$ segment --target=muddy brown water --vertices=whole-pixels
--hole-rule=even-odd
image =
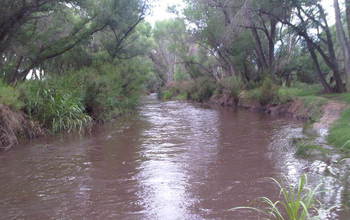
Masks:
[[[177,220],[190,219],[259,219],[253,211],[229,211],[233,207],[251,205],[256,197],[267,196],[276,199],[279,191],[266,177],[279,178],[285,175],[290,182],[295,182],[300,174],[306,172],[313,173],[315,182],[324,182],[326,192],[322,198],[328,206],[342,203],[344,187],[333,178],[319,175],[322,165],[296,159],[290,143],[291,138],[301,136],[300,124],[288,120],[245,111],[221,108],[210,108],[184,102],[160,102],[152,95],[145,98],[137,113],[95,129],[91,135],[83,136],[73,135],[39,140],[16,147],[10,151],[0,154],[0,219],[127,219],[133,220],[144,219]],[[350,219],[348,213],[339,210],[331,213],[329,219]]]

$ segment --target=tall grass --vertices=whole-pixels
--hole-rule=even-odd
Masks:
[[[252,210],[257,212],[265,218],[272,220],[306,220],[317,219],[318,209],[320,203],[316,198],[316,196],[319,192],[320,184],[314,188],[308,187],[308,180],[306,175],[303,175],[299,180],[297,186],[292,186],[284,187],[280,182],[275,179],[271,178],[274,183],[279,187],[280,191],[280,200],[274,201],[267,197],[263,197],[259,198],[260,203],[261,203],[260,207],[237,207],[230,210],[234,211],[242,209],[247,209]]]
[[[77,129],[80,130],[90,124],[93,119],[85,113],[85,109],[79,98],[74,96],[71,92],[53,88],[45,82],[41,81],[30,81],[22,85],[23,98],[25,103],[25,109],[30,117],[42,123],[44,127],[49,129],[55,133],[57,132],[64,131],[70,132]]]

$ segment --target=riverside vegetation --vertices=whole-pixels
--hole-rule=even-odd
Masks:
[[[311,189],[308,185],[308,180],[306,175],[302,175],[298,181],[298,184],[295,186],[284,186],[277,180],[272,178],[272,181],[277,185],[280,190],[280,200],[274,201],[266,197],[262,197],[259,199],[260,203],[261,203],[259,207],[237,207],[230,210],[234,211],[244,209],[252,210],[258,212],[263,218],[277,220],[298,220],[321,219],[319,208],[321,203],[317,200],[316,196],[321,192],[319,188],[320,188],[321,184]]]
[[[0,11],[0,77],[0,147],[6,149],[17,143],[19,138],[24,136],[31,138],[47,133],[70,132],[75,130],[82,131],[90,126],[95,122],[107,121],[118,115],[132,111],[138,102],[138,98],[145,88],[144,83],[150,77],[152,70],[152,64],[150,60],[145,58],[152,45],[150,24],[143,21],[148,9],[147,1],[140,0],[124,1],[110,0],[103,1],[67,0],[38,0],[20,1],[6,0],[1,2]]]
[[[229,2],[220,0],[213,4],[208,0],[198,1],[186,0],[186,7],[179,9],[175,7],[169,9],[179,17],[158,22],[153,27],[144,20],[149,11],[150,3],[146,0],[119,1],[109,0],[98,2],[93,0],[63,1],[42,0],[30,1],[13,1],[5,0],[0,8],[3,15],[0,22],[2,28],[0,39],[1,104],[21,113],[38,127],[54,132],[80,130],[91,125],[92,121],[106,121],[115,116],[129,111],[137,105],[138,98],[143,91],[157,91],[163,99],[188,99],[200,102],[211,100],[223,104],[250,106],[266,108],[269,112],[271,107],[298,101],[306,108],[304,117],[314,122],[322,116],[322,107],[330,100],[349,102],[348,94],[350,65],[349,32],[350,14],[349,5],[339,5],[338,1],[334,0],[335,24],[328,24],[329,16],[319,0],[304,1],[294,0],[272,1],[238,0]],[[340,120],[333,125],[328,139],[329,143],[343,149],[349,148],[349,115],[346,111]],[[1,140],[5,144],[7,134],[16,133],[15,129],[2,126]],[[318,33],[313,37],[310,32]]]
[[[192,100],[198,102],[214,102],[224,105],[241,106],[273,113],[288,113],[313,123],[318,122],[324,113],[324,107],[331,102],[350,104],[350,2],[346,0],[344,5],[337,0],[333,0],[334,19],[320,0],[233,0],[185,0],[184,8],[170,7],[170,11],[178,15],[176,18],[157,22],[153,26],[145,21],[151,3],[147,0],[2,0],[0,8],[0,107],[0,149],[8,149],[17,143],[20,137],[32,138],[48,133],[56,134],[60,132],[82,131],[96,122],[103,122],[132,111],[137,105],[140,96],[146,92],[157,92],[162,99]],[[346,106],[341,116],[330,128],[327,138],[328,143],[347,153],[350,152],[350,109]],[[297,153],[304,154],[309,149],[319,149],[318,145],[308,142],[300,145]]]

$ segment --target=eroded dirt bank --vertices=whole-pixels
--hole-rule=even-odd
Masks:
[[[252,111],[264,112],[271,115],[280,116],[291,118],[302,121],[311,121],[317,118],[317,122],[313,124],[314,129],[319,130],[321,135],[327,130],[328,130],[333,123],[339,119],[341,114],[347,106],[344,102],[329,100],[321,106],[307,106],[303,100],[296,99],[292,101],[285,104],[277,104],[279,105],[272,104],[266,105],[262,105],[257,101],[242,97],[238,101],[228,95],[220,95],[214,96],[210,99],[209,103],[223,106],[234,107],[238,107],[246,109]],[[320,114],[316,116],[315,114]]]
[[[26,115],[22,112],[12,110],[7,106],[0,104],[0,150],[8,150],[13,146],[19,143],[19,138],[26,138],[31,139],[40,136],[44,135],[44,131],[39,124],[28,119]]]

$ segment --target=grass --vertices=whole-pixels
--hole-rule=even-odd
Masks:
[[[280,87],[279,92],[280,95],[284,96],[297,97],[312,96],[316,96],[320,94],[322,90],[321,86],[317,84],[310,85],[310,84],[301,83],[297,83],[291,87]]]
[[[187,100],[188,98],[188,97],[187,93],[182,93],[178,95],[174,98],[177,100]]]
[[[325,97],[331,99],[345,102],[350,104],[350,93],[344,93],[340,94],[327,94],[323,96]]]
[[[343,150],[349,151],[350,149],[350,108],[342,113],[341,117],[331,128],[327,139],[329,143]]]
[[[330,151],[320,146],[312,143],[299,142],[301,143],[297,143],[297,149],[295,153],[296,156],[305,158],[310,156],[311,151],[316,151],[322,154],[328,153]]]
[[[307,176],[303,175],[299,180],[297,186],[292,186],[284,187],[280,182],[275,179],[271,178],[274,183],[279,187],[280,191],[280,200],[273,201],[267,197],[263,197],[259,198],[260,204],[261,202],[261,207],[237,207],[230,210],[234,210],[247,209],[255,211],[267,219],[274,220],[304,220],[317,219],[318,207],[320,203],[316,198],[316,196],[319,192],[320,184],[314,188],[308,187],[308,183]]]

